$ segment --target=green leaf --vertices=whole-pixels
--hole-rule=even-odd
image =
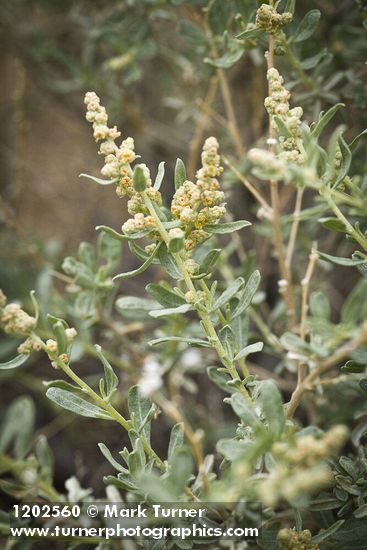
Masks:
[[[159,163],[159,164],[156,178],[153,186],[155,190],[159,190],[161,186],[164,177],[165,171],[165,162],[163,161]]]
[[[58,379],[54,380],[48,381],[43,381],[43,385],[47,388],[49,388],[53,387],[58,388],[77,394],[81,396],[82,394],[84,397],[85,393],[81,388],[70,383],[64,380]]]
[[[128,244],[130,250],[133,254],[144,262],[145,261],[150,257],[150,254],[145,251],[145,249],[140,246],[134,241],[129,241]],[[153,261],[153,264],[159,264],[159,261],[156,257]]]
[[[145,230],[140,232],[137,232],[133,234],[127,235],[119,233],[113,229],[107,226],[103,225],[100,225],[95,227],[97,231],[101,230],[113,238],[117,240],[124,241],[136,240],[142,238],[147,235],[148,231]]]
[[[174,180],[175,190],[177,190],[186,180],[186,170],[185,166],[183,162],[180,158],[177,158],[175,167],[174,176]]]
[[[232,283],[230,285],[214,302],[211,308],[212,313],[213,312],[221,308],[227,304],[231,298],[233,298],[243,286],[245,282],[243,278],[239,277]]]
[[[173,259],[171,254],[168,253],[167,246],[162,242],[159,250],[158,257],[162,266],[172,278],[177,279],[181,279],[182,277],[181,273],[178,268]]]
[[[244,441],[240,441],[233,439],[220,439],[217,443],[216,448],[218,452],[224,456],[227,460],[231,461],[235,461],[241,459],[246,451],[251,447],[251,443]]]
[[[244,220],[232,222],[226,223],[210,224],[203,227],[203,230],[209,233],[214,234],[228,234],[241,229],[248,226],[253,225],[249,222]]]
[[[20,396],[11,403],[6,412],[2,425],[0,433],[0,452],[4,453],[12,442],[16,459],[22,459],[27,453],[30,446],[33,433],[34,425],[35,409],[33,401],[27,396]]]
[[[104,410],[93,404],[66,390],[56,387],[52,387],[47,390],[46,395],[50,400],[65,409],[85,417],[111,419],[111,418]]]
[[[143,167],[141,165],[137,165],[134,167],[133,174],[133,186],[135,190],[139,193],[141,193],[146,190],[147,185],[147,181]]]
[[[226,373],[219,371],[217,367],[212,366],[207,368],[207,373],[210,380],[218,387],[224,391],[231,394],[235,391],[235,388],[227,383],[232,379]]]
[[[341,367],[341,371],[344,373],[361,373],[365,371],[367,365],[365,363],[361,363],[353,360],[349,360]]]
[[[114,459],[111,453],[107,447],[104,443],[98,443],[98,446],[103,455],[107,460],[117,471],[122,472],[126,472],[126,469]]]
[[[149,341],[148,344],[151,346],[159,345],[159,344],[173,341],[186,343],[191,346],[194,347],[211,347],[210,343],[204,340],[196,338],[188,338],[172,336],[168,336]]]
[[[346,266],[355,266],[363,264],[367,264],[367,259],[350,258],[346,258],[338,257],[326,254],[327,253],[318,252],[320,259],[339,265]]]
[[[301,61],[300,65],[304,70],[308,70],[313,68],[317,66],[328,54],[327,49],[325,48],[313,56],[310,57],[302,61]]]
[[[158,253],[162,243],[159,243],[150,257],[138,268],[129,272],[122,273],[117,275],[113,277],[113,281],[117,281],[124,280],[128,278],[131,278],[141,274],[142,273],[151,265],[155,257]]]
[[[38,439],[35,446],[35,454],[38,461],[41,467],[41,474],[43,479],[45,478],[51,483],[53,479],[54,467],[54,460],[52,451],[49,445],[45,436],[41,435]]]
[[[29,355],[22,354],[17,356],[9,361],[1,363],[0,364],[0,370],[5,370],[17,368],[22,365],[28,360],[29,356]]]
[[[256,413],[246,400],[242,395],[236,392],[232,396],[229,401],[233,409],[237,416],[243,420],[245,424],[256,430],[264,431],[264,427]]]
[[[260,389],[260,393],[262,405],[262,409],[269,426],[269,431],[276,437],[280,436],[284,428],[286,419],[285,416],[282,397],[275,383],[271,380],[266,380],[261,383]]]
[[[252,353],[256,353],[262,351],[264,343],[259,341],[253,344],[251,344],[242,349],[234,358],[235,361],[248,356],[248,355]]]
[[[184,304],[185,300],[180,296],[178,295],[172,290],[162,284],[150,283],[146,287],[146,291],[162,305],[165,307],[177,307]]]
[[[342,103],[337,103],[327,111],[325,113],[321,112],[320,115],[319,120],[312,130],[311,133],[312,137],[318,138],[322,131],[334,116],[339,109],[346,106]]]
[[[224,348],[229,356],[233,358],[233,352],[235,339],[234,334],[232,329],[229,325],[225,325],[224,327],[219,330],[218,336],[221,343]]]
[[[365,129],[354,138],[349,144],[349,148],[353,153],[360,140],[363,136],[367,134],[367,129]]]
[[[67,352],[69,344],[68,338],[67,338],[65,330],[66,330],[64,325],[61,321],[57,321],[53,326],[53,331],[56,339],[58,351],[58,354],[63,354]]]
[[[208,57],[204,58],[204,62],[212,66],[223,69],[227,69],[233,66],[243,55],[245,51],[243,47],[238,47],[227,52],[222,56],[218,58],[213,59]]]
[[[96,352],[98,357],[102,363],[104,368],[104,372],[106,384],[106,399],[110,399],[112,395],[116,390],[118,386],[119,382],[119,378],[118,377],[113,370],[112,366],[110,364],[104,356],[101,349],[101,346],[95,345]]]
[[[260,272],[257,270],[251,274],[240,297],[240,300],[238,305],[233,313],[232,318],[233,319],[240,315],[247,309],[251,302],[256,292],[261,280]]]
[[[131,418],[135,417],[134,418],[134,423],[137,430],[139,430],[151,410],[152,403],[148,398],[141,396],[138,385],[130,387],[128,394],[128,408]],[[151,441],[150,440],[150,422],[146,423],[141,431],[147,442]]]
[[[110,185],[115,183],[119,180],[116,178],[115,178],[111,180],[106,180],[99,178],[83,173],[82,173],[78,175],[80,176],[78,177],[83,177],[88,179],[100,185],[107,186],[105,185]]]
[[[156,302],[152,300],[133,296],[124,296],[117,299],[115,306],[117,311],[124,317],[128,319],[139,320],[144,320],[149,319],[149,312],[155,309],[159,309],[160,305]]]
[[[221,249],[211,249],[206,255],[202,261],[200,267],[200,272],[203,273],[211,273],[218,259],[221,252]]]
[[[236,36],[237,39],[248,40],[253,40],[259,37],[265,33],[266,32],[262,29],[258,28],[254,28],[246,30],[245,30]]]
[[[93,291],[89,291],[85,290],[86,291],[79,292],[75,301],[74,308],[76,315],[82,319],[87,319],[93,316],[95,312],[95,295]]]
[[[168,450],[168,461],[170,462],[176,451],[182,447],[184,440],[184,423],[178,423],[173,426],[171,431]]]
[[[363,378],[359,380],[359,385],[361,389],[364,393],[367,393],[367,378]]]
[[[297,29],[294,34],[295,38],[294,37],[294,42],[298,43],[304,41],[310,37],[314,32],[318,24],[321,14],[320,10],[314,9],[306,14],[300,23]]]
[[[174,308],[156,309],[149,312],[150,317],[158,318],[166,316],[181,314],[185,313],[192,310],[193,308],[192,304],[183,304],[179,306]]]
[[[314,544],[318,544],[322,542],[338,531],[343,524],[344,524],[345,520],[339,520],[326,529],[321,531],[318,535],[312,537],[311,542]]]
[[[327,229],[333,231],[339,232],[346,233],[346,227],[344,223],[340,220],[338,218],[328,217],[324,217],[326,218],[321,218],[317,221],[320,223]]]
[[[95,270],[96,266],[96,254],[94,246],[87,242],[81,242],[78,249],[78,256],[81,262],[88,266],[91,270]]]
[[[292,138],[292,133],[281,117],[274,115],[273,118],[277,126],[279,135],[284,137],[287,138]]]
[[[338,176],[336,180],[333,185],[333,188],[337,187],[340,182],[347,176],[351,164],[352,158],[352,153],[349,147],[341,134],[338,139],[338,142],[342,156],[341,163],[339,170]]]

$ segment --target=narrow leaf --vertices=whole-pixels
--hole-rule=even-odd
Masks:
[[[52,387],[47,390],[46,395],[49,399],[63,408],[85,417],[109,419],[111,418],[106,414],[104,410],[93,404],[66,390],[56,387]]]
[[[104,225],[99,225],[101,226],[97,226],[94,228],[98,231],[100,230],[106,233],[113,238],[117,240],[123,241],[127,241],[139,239],[143,237],[148,233],[147,231],[143,231],[128,235],[122,234],[109,227]]]
[[[262,351],[264,343],[259,341],[253,344],[247,346],[240,351],[234,358],[234,360],[238,360],[242,358],[247,356],[252,353],[256,353]]]
[[[151,311],[150,310],[149,315],[155,318],[185,313],[193,309],[193,308],[192,304],[183,304],[179,306],[174,308],[157,309]]]
[[[111,180],[106,180],[99,178],[83,173],[79,174],[79,177],[83,177],[88,179],[100,185],[102,185],[104,186],[113,184],[117,182],[117,178],[115,178]]]
[[[106,396],[109,398],[117,388],[119,383],[119,379],[113,370],[112,366],[110,364],[104,356],[101,349],[101,346],[95,345],[96,352],[98,357],[103,364],[106,383]]]
[[[265,33],[266,32],[262,29],[258,28],[254,28],[246,30],[245,30],[236,36],[236,38],[244,40],[253,40],[259,37]]]
[[[183,162],[180,158],[177,158],[175,168],[174,176],[174,180],[175,190],[176,190],[183,184],[186,179],[186,170],[185,166]]]
[[[154,346],[163,343],[176,341],[174,342],[182,342],[187,344],[193,347],[211,347],[210,343],[204,340],[203,340],[196,338],[188,338],[172,336],[166,336],[168,337],[164,337],[152,340],[148,342],[150,346]]]
[[[349,147],[341,134],[338,139],[338,142],[342,156],[341,163],[338,176],[333,186],[334,187],[338,186],[339,183],[347,176],[351,163],[352,159],[352,155],[351,151]]]
[[[231,298],[233,298],[237,293],[243,286],[245,282],[243,278],[239,277],[215,300],[210,311],[214,311],[221,308],[227,304]]]
[[[115,276],[113,279],[115,281],[123,280],[129,278],[134,277],[144,272],[152,263],[155,257],[158,253],[162,243],[159,243],[150,257],[138,268],[129,272],[126,272]]]
[[[203,230],[209,233],[214,234],[226,234],[234,232],[239,230],[245,227],[252,225],[249,221],[241,220],[240,221],[230,222],[226,223],[210,224],[203,227]]]
[[[346,106],[342,103],[337,103],[327,111],[325,113],[321,113],[320,116],[319,120],[313,129],[312,128],[311,135],[314,137],[318,138],[322,131],[334,116],[339,109]]]
[[[338,257],[326,254],[327,253],[318,252],[320,259],[339,265],[346,266],[355,266],[363,264],[367,264],[367,259],[361,258],[360,259],[356,258],[348,258]]]
[[[168,253],[167,246],[162,242],[159,250],[158,257],[162,266],[172,278],[181,280],[182,276],[178,268],[173,259],[171,254]]]
[[[2,363],[0,363],[0,370],[7,370],[17,368],[26,362],[29,357],[29,355],[22,354],[17,356],[9,361]]]
[[[321,532],[317,535],[313,537],[312,536],[311,542],[314,544],[318,544],[325,540],[335,533],[335,532],[339,530],[342,525],[344,524],[345,520],[339,520],[326,529]]]
[[[318,24],[321,14],[320,10],[314,9],[306,14],[300,23],[294,35],[295,37],[294,42],[300,42],[304,41],[310,37],[314,32]]]
[[[236,318],[237,316],[242,314],[248,307],[250,305],[260,283],[261,278],[260,274],[258,270],[257,270],[252,273],[247,282],[241,296],[240,295],[240,300],[238,305],[235,310],[232,316],[232,319]]]
[[[174,291],[169,289],[161,284],[149,283],[146,287],[146,291],[161,304],[165,307],[177,307],[184,304],[185,300],[181,296],[177,295]]]
[[[157,175],[155,181],[154,186],[153,186],[155,190],[159,190],[161,186],[164,177],[165,171],[165,162],[163,161],[159,163]]]
[[[181,448],[183,444],[184,440],[184,423],[178,423],[174,425],[171,431],[169,444],[168,451],[168,461],[170,461],[177,450]]]

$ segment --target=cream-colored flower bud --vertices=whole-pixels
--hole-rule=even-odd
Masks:
[[[94,128],[94,130],[93,134],[96,141],[98,141],[106,138],[109,132],[109,130],[107,126],[105,125],[96,125]]]
[[[77,335],[78,334],[76,329],[72,327],[70,328],[65,329],[65,334],[67,338],[69,341],[73,341]]]
[[[117,149],[117,147],[113,140],[108,140],[102,143],[101,142],[100,148],[99,150],[100,154],[106,155],[110,155],[115,153]]]
[[[195,303],[196,299],[196,296],[194,292],[192,291],[187,291],[185,295],[185,299],[187,303],[191,304]]]
[[[56,350],[58,349],[56,341],[52,339],[48,339],[46,342],[46,346],[49,353],[50,352],[52,354],[58,351]]]

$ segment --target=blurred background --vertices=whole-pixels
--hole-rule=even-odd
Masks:
[[[31,288],[42,287],[44,292],[51,284],[45,273],[45,267],[58,269],[65,254],[75,254],[80,240],[96,241],[95,225],[104,224],[119,229],[126,216],[125,201],[118,200],[112,188],[103,188],[77,176],[83,172],[97,176],[102,165],[89,123],[85,119],[83,98],[86,91],[95,90],[109,114],[111,124],[119,127],[123,137],[134,136],[137,151],[155,175],[159,162],[166,160],[166,175],[162,194],[170,195],[173,170],[177,156],[186,161],[189,177],[193,176],[200,160],[200,148],[205,137],[215,134],[221,145],[221,151],[242,166],[246,148],[264,145],[267,122],[262,99],[266,94],[264,43],[260,49],[248,44],[235,61],[223,59],[216,65],[207,61],[223,55],[223,31],[230,27],[232,37],[241,31],[241,22],[257,8],[254,0],[105,0],[0,0],[0,73],[2,82],[0,144],[1,180],[0,224],[0,285],[10,298],[25,298]],[[304,65],[278,51],[277,61],[293,93],[293,104],[303,103],[307,121],[317,117],[319,112],[340,101],[348,106],[337,116],[337,123],[348,126],[348,135],[353,136],[366,128],[366,2],[362,0],[308,0],[297,2],[297,22],[309,9],[316,8],[322,12],[320,23],[312,39],[299,45]],[[59,458],[58,485],[77,469],[83,478],[84,458],[95,452],[96,468],[86,481],[98,487],[106,465],[95,449],[101,435],[95,433],[95,423],[64,414],[55,419],[47,404],[39,403],[37,423],[43,426],[42,432],[52,438],[63,429],[63,422],[69,426],[52,444]],[[264,234],[260,229],[245,235],[243,244],[262,271],[264,287],[275,294],[277,277],[274,260],[268,262],[267,249],[262,250]],[[235,218],[256,219],[256,206],[240,183],[229,174],[225,176],[230,210]],[[28,374],[20,374],[15,382],[4,379],[7,400],[28,388],[37,396],[39,391]],[[335,310],[354,282],[335,276],[333,295]],[[113,427],[107,426],[104,440],[114,446],[121,444]],[[127,282],[128,293],[143,293],[144,277],[139,284]],[[311,228],[305,236],[305,258],[314,235]],[[330,237],[342,256],[344,246],[337,234]],[[128,270],[134,259],[128,253],[124,257],[124,271]],[[89,436],[79,446],[81,426]],[[47,360],[42,360],[38,370],[47,373]],[[61,289],[63,282],[56,279],[52,284]],[[362,153],[359,163],[366,161]]]

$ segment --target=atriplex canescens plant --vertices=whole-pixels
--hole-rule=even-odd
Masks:
[[[102,174],[107,180],[86,176],[103,185],[114,185],[119,197],[128,197],[128,211],[131,217],[123,224],[121,233],[107,226],[98,227],[106,242],[126,241],[132,253],[143,262],[138,269],[114,276],[116,282],[139,275],[158,263],[172,282],[152,283],[146,287],[153,300],[145,302],[150,316],[156,320],[185,315],[199,319],[202,334],[159,337],[149,342],[149,346],[163,346],[173,341],[216,352],[220,366],[208,368],[209,378],[230,396],[225,399],[240,419],[234,438],[220,440],[216,447],[224,459],[218,474],[212,454],[205,455],[202,434],[192,429],[178,407],[165,396],[159,362],[152,360],[146,367],[142,384],[129,389],[129,418],[125,418],[113,405],[120,380],[98,345],[95,350],[105,369],[97,391],[79,377],[71,366],[71,351],[77,332],[62,319],[49,316],[54,338],[45,340],[37,328],[38,306],[33,295],[36,314],[32,317],[2,296],[1,323],[6,333],[28,337],[19,347],[19,356],[2,368],[19,367],[33,350],[45,350],[55,368],[63,371],[74,384],[59,380],[48,383],[47,396],[60,406],[84,416],[115,421],[128,431],[132,450],[123,449],[121,453],[126,465],[119,464],[101,442],[101,451],[119,473],[105,480],[139,498],[172,500],[197,499],[238,503],[243,498],[263,501],[270,519],[274,508],[284,502],[296,509],[297,532],[281,530],[278,537],[281,548],[293,548],[300,544],[310,549],[342,527],[340,522],[329,525],[328,530],[312,538],[308,531],[302,531],[300,509],[307,506],[312,495],[331,483],[331,470],[326,460],[338,453],[346,439],[346,428],[335,424],[326,434],[313,427],[301,429],[292,419],[306,391],[318,388],[324,375],[367,341],[366,323],[351,323],[346,333],[320,332],[316,317],[322,317],[325,300],[320,294],[309,297],[310,281],[319,258],[338,264],[358,267],[365,275],[367,259],[367,238],[357,223],[353,224],[347,216],[357,194],[354,181],[349,175],[353,153],[360,136],[348,144],[340,131],[332,137],[326,150],[319,143],[320,134],[342,105],[335,105],[310,124],[303,120],[303,108],[290,105],[291,95],[274,64],[276,47],[290,48],[290,42],[283,29],[292,21],[292,3],[280,14],[271,3],[259,6],[254,23],[250,22],[237,38],[239,48],[246,40],[257,40],[267,34],[269,38],[267,56],[269,92],[264,104],[269,116],[268,149],[252,148],[247,155],[250,167],[244,176],[227,158],[226,163],[259,203],[263,224],[270,224],[280,272],[279,290],[283,300],[287,329],[280,338],[270,332],[255,307],[260,279],[259,271],[224,282],[216,280],[221,252],[217,241],[252,224],[246,221],[227,221],[228,214],[218,179],[222,172],[217,140],[211,136],[204,142],[201,165],[194,182],[187,179],[184,163],[179,159],[176,164],[172,200],[169,208],[163,204],[160,188],[164,178],[164,162],[159,165],[154,184],[147,165],[136,162],[133,138],[127,138],[117,145],[120,134],[116,127],[109,127],[107,112],[94,92],[86,93],[87,116],[105,161]],[[325,227],[343,232],[359,246],[350,259],[334,257],[312,248],[304,278],[299,282],[293,280],[292,265],[301,218],[303,196],[307,189],[318,195],[326,209],[330,209],[335,217],[322,219]],[[246,357],[263,349],[263,341],[248,341],[248,320],[250,316],[265,342],[288,366],[297,370],[297,384],[286,406],[275,382],[269,379],[262,381],[251,372]],[[174,421],[167,458],[159,457],[151,440],[150,426],[159,409]],[[283,183],[296,189],[295,211],[286,243],[281,218],[279,188]],[[76,275],[82,288],[83,272],[69,260],[65,267],[69,274]],[[346,364],[345,372],[363,372],[362,364],[353,361]],[[253,179],[269,181],[270,201]],[[119,307],[134,310],[134,302],[120,297]],[[101,278],[100,289],[107,293],[111,287],[111,280]],[[144,302],[136,300],[135,308],[144,308]],[[363,494],[357,508],[364,507]]]

